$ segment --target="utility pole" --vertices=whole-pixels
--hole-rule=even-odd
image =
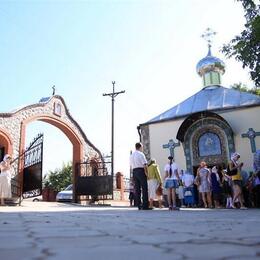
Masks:
[[[111,93],[106,93],[102,95],[105,96],[110,96],[112,100],[112,114],[111,131],[111,172],[112,178],[114,175],[114,105],[115,97],[120,94],[125,93],[125,91],[123,91],[115,92],[115,81],[112,81],[113,88],[113,92]]]

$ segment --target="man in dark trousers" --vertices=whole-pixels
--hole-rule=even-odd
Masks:
[[[135,188],[135,195],[136,203],[139,209],[148,210],[150,209],[148,205],[148,195],[147,174],[147,161],[143,152],[143,145],[140,143],[136,143],[135,146],[136,150],[131,154],[130,161],[131,167],[133,171],[133,177]],[[142,191],[142,202],[141,199],[141,189]]]

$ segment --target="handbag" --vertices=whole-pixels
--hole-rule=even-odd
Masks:
[[[158,196],[162,196],[163,194],[163,190],[161,185],[160,184],[156,190],[156,195]]]

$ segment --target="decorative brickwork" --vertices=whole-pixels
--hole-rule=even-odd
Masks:
[[[0,137],[6,140],[9,138],[11,140],[12,150],[10,150],[10,145],[4,148],[15,158],[24,150],[25,140],[25,129],[27,124],[33,121],[42,121],[53,125],[60,129],[70,140],[73,146],[73,163],[85,161],[89,158],[100,157],[101,155],[100,151],[89,141],[83,131],[75,120],[71,116],[62,97],[58,95],[41,99],[39,103],[27,106],[10,113],[0,113]]]

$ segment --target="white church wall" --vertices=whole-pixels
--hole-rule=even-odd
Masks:
[[[255,107],[219,112],[217,113],[221,116],[228,122],[232,129],[234,133],[234,139],[236,151],[238,151],[241,155],[241,159],[244,163],[243,169],[247,171],[252,171],[252,160],[253,154],[251,150],[250,140],[247,138],[242,138],[240,134],[247,133],[249,128],[253,128],[255,132],[260,132],[260,105],[259,107]],[[149,129],[150,149],[151,158],[155,158],[160,168],[162,176],[164,172],[164,166],[167,162],[167,158],[170,153],[169,149],[163,149],[162,145],[168,143],[171,138],[176,142],[177,142],[176,136],[179,129],[185,118],[182,119],[154,124],[149,125]],[[181,169],[186,169],[186,160],[184,154],[184,149],[181,143],[181,146],[175,148],[174,152],[175,156],[175,160],[178,164]],[[260,150],[260,136],[255,137],[256,148]]]
[[[177,133],[179,128],[183,121],[183,119],[179,119],[181,120],[178,120],[149,125],[150,139],[150,146],[151,158],[152,158],[156,159],[157,163],[160,167],[161,174],[163,177],[164,173],[164,167],[165,165],[168,161],[167,157],[171,154],[170,153],[169,149],[165,149],[161,146],[168,143],[171,138],[175,142],[179,142],[176,138]],[[183,147],[182,144],[180,146],[175,148],[174,150],[175,160],[178,165],[179,165],[180,169],[184,169],[186,168],[186,164]]]
[[[238,151],[241,155],[241,159],[244,163],[243,169],[247,171],[252,171],[252,161],[253,155],[251,149],[250,140],[247,138],[242,138],[240,134],[247,133],[249,128],[253,128],[255,132],[260,132],[260,107],[251,107],[253,108],[248,108],[230,111],[228,112],[219,113],[230,125],[234,132],[234,138],[236,151]],[[260,150],[260,135],[255,137],[256,148]]]

